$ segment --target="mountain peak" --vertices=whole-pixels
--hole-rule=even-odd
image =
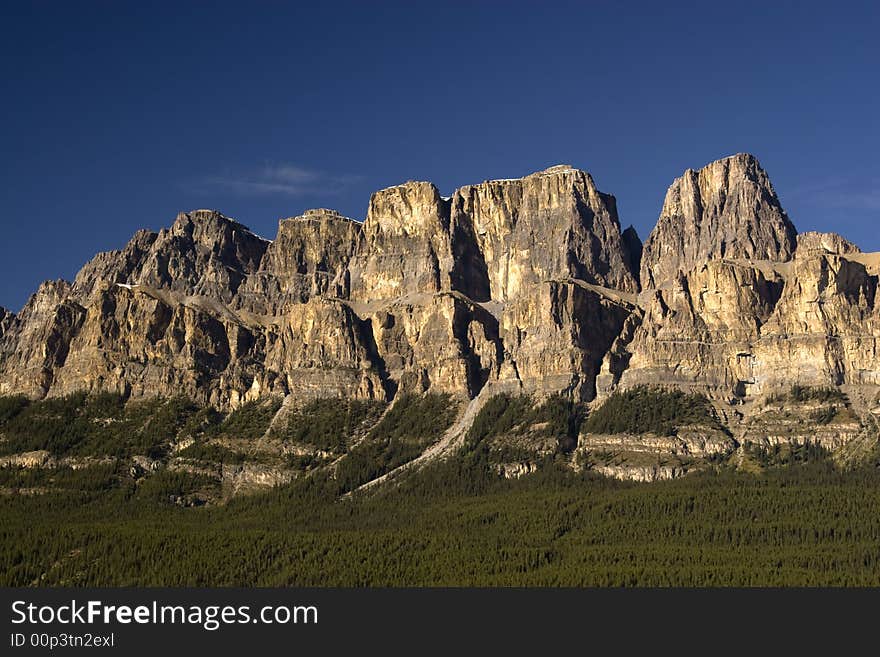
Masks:
[[[741,153],[709,163],[698,170],[689,169],[669,187],[657,224],[645,243],[641,274],[642,286],[652,287],[672,278],[680,271],[688,271],[701,262],[715,258],[734,258],[783,261],[790,259],[796,247],[796,230],[781,205],[768,176],[753,154]]]

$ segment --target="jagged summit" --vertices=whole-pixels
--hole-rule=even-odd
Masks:
[[[685,175],[689,173],[698,173],[708,167],[741,167],[747,169],[759,170],[761,167],[759,160],[754,154],[746,152],[740,152],[728,156],[716,159],[700,168],[695,169],[690,167],[685,169]]]
[[[15,318],[15,315],[10,311],[4,307],[0,306],[0,339],[2,339],[3,334],[7,331],[10,326]]]
[[[766,173],[753,155],[738,154],[711,163],[698,170],[689,169],[669,187],[656,227],[645,242],[641,267],[642,286],[653,287],[674,278],[678,271],[686,272],[707,259],[732,258],[784,261],[790,259],[796,247],[796,229],[783,209]]]
[[[549,174],[572,170],[576,168],[569,164],[558,164],[549,167],[540,172],[531,175]]]

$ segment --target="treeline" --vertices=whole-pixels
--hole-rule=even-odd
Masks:
[[[355,435],[372,427],[382,414],[386,407],[385,402],[332,398],[311,400],[301,408],[292,411],[284,427],[276,432],[276,437],[285,442],[307,445],[337,455],[345,454],[350,442]]]
[[[416,457],[442,438],[461,408],[445,395],[402,395],[393,406],[336,400],[307,404],[267,432],[280,400],[248,404],[226,417],[180,399],[130,402],[116,396],[76,396],[33,403],[17,398],[0,398],[0,448],[6,453],[45,448],[57,454],[102,454],[103,461],[83,468],[0,468],[0,585],[337,586],[500,585],[633,586],[880,585],[880,459],[875,457],[863,467],[845,471],[835,468],[826,451],[813,444],[767,448],[745,447],[747,456],[762,467],[758,476],[737,471],[732,463],[708,463],[703,471],[675,481],[641,484],[606,479],[589,471],[573,473],[566,447],[582,431],[673,432],[688,424],[720,426],[705,397],[641,387],[614,395],[585,419],[585,407],[558,396],[538,404],[526,397],[501,395],[486,402],[457,453],[401,475],[390,485],[340,496]],[[198,474],[170,471],[132,473],[130,455],[166,451],[171,441],[192,436],[194,444],[179,454],[210,461],[235,462],[244,455],[217,442],[231,434],[250,442],[262,436],[323,449],[341,457],[334,467],[311,470],[284,486],[222,504],[203,504],[217,494],[217,482]],[[555,441],[557,449],[536,457],[542,468],[515,481],[498,476],[496,446],[511,437],[533,435]]]
[[[281,404],[280,398],[271,398],[250,402],[225,415],[211,408],[201,407],[185,397],[162,399],[127,400],[124,396],[112,393],[77,393],[33,402],[21,396],[0,397],[0,454],[45,450],[56,456],[93,456],[125,459],[134,456],[145,456],[156,459],[166,457],[173,443],[188,438],[196,443],[186,451],[189,457],[209,458],[222,452],[222,448],[207,444],[211,439],[224,436],[253,441],[264,435]]]
[[[182,398],[146,400],[126,403],[124,396],[108,393],[89,395],[78,393],[71,395],[34,402],[19,398],[3,398],[0,402],[0,430],[5,439],[0,444],[0,453],[8,454],[38,450],[45,450],[56,456],[104,456],[126,458],[137,455],[159,458],[166,454],[170,444],[180,433],[194,433],[200,430],[199,423],[204,412],[187,399]]]
[[[662,435],[674,435],[680,427],[688,425],[702,425],[722,430],[726,430],[718,418],[708,399],[700,394],[647,386],[639,386],[627,390],[614,392],[601,406],[590,414],[583,426],[583,430],[588,433],[609,434],[630,433],[634,434],[651,433]]]
[[[785,402],[803,403],[807,402],[834,403],[845,404],[849,401],[846,395],[841,391],[832,387],[815,387],[798,385],[794,385],[788,391],[778,392],[768,395],[765,401],[766,404]]]
[[[801,444],[777,444],[770,446],[763,446],[747,441],[743,446],[745,453],[763,467],[785,467],[809,463],[824,463],[830,466],[831,462],[831,452],[818,443],[808,441]]]
[[[538,405],[529,395],[514,395],[503,393],[490,398],[483,406],[477,414],[467,434],[467,440],[472,445],[496,438],[503,438],[518,434],[522,435],[531,433],[550,438],[556,441],[558,452],[569,452],[577,446],[577,438],[583,421],[586,416],[586,405],[574,401],[566,395],[559,394],[553,395]]]
[[[403,395],[387,412],[384,402],[319,398],[289,412],[286,422],[270,426],[282,403],[278,397],[249,402],[225,415],[182,398],[128,401],[120,395],[105,393],[90,395],[82,393],[34,402],[21,397],[0,397],[0,430],[6,439],[0,443],[2,455],[44,449],[57,456],[109,456],[120,458],[142,455],[157,459],[168,455],[171,444],[189,438],[193,443],[180,456],[222,462],[242,462],[247,450],[217,446],[217,438],[233,438],[241,444],[256,441],[266,434],[289,445],[298,445],[336,457],[348,454],[342,474],[350,484],[413,458],[447,429],[457,413],[457,402],[447,395]],[[523,449],[504,439],[514,435],[550,438],[563,454],[575,448],[580,430],[595,433],[674,433],[679,426],[696,423],[721,428],[710,403],[701,395],[643,387],[615,393],[587,417],[586,406],[558,394],[538,403],[528,396],[501,394],[490,399],[477,415],[468,433],[469,442],[494,441],[498,457],[526,456]],[[314,457],[307,454],[292,465],[307,467],[314,464]],[[817,422],[831,421],[823,416]]]

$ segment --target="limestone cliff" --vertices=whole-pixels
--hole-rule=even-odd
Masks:
[[[478,300],[492,299],[504,302],[515,298],[533,285],[553,279],[572,278],[629,292],[638,291],[633,252],[641,246],[632,230],[625,239],[621,232],[614,197],[599,192],[589,174],[561,164],[518,180],[496,180],[461,188],[452,197],[452,224],[464,238],[476,241],[475,262],[458,261],[459,280],[468,280],[469,289]]]
[[[698,171],[689,169],[669,187],[657,224],[645,243],[641,266],[641,280],[644,287],[654,287],[674,278],[679,271],[686,272],[707,259],[738,258],[779,261],[789,260],[796,247],[796,230],[784,211],[767,175],[752,155],[740,154],[711,163]]]
[[[42,397],[48,394],[54,382],[54,375],[57,369],[63,366],[67,358],[71,339],[79,330],[85,315],[85,309],[71,297],[71,287],[69,283],[59,280],[44,282],[2,336],[2,350],[0,354],[0,394],[22,393],[34,397]]]
[[[449,228],[449,203],[443,200],[435,186],[425,182],[411,182],[373,193],[363,228],[363,239],[350,266],[352,298],[361,301],[396,298],[411,293],[434,293],[450,289],[450,276],[453,264]]]
[[[157,232],[139,231],[122,250],[98,254],[79,273],[74,282],[45,284],[17,317],[3,314],[0,348],[0,383],[3,393],[19,392],[38,397],[80,390],[112,390],[135,396],[184,394],[225,408],[267,394],[391,399],[398,391],[434,390],[474,398],[487,383],[498,381],[544,395],[562,388],[592,399],[599,364],[630,313],[606,295],[613,291],[636,294],[639,242],[633,230],[622,235],[613,197],[599,192],[588,173],[562,165],[513,181],[493,181],[463,188],[446,200],[431,183],[410,182],[374,193],[363,225],[325,208],[280,221],[276,239],[268,242],[219,212],[203,210],[180,214],[170,228]]]
[[[860,249],[855,245],[836,233],[827,233],[811,231],[798,234],[797,239],[797,248],[800,254],[804,254],[809,251],[813,251],[821,253],[831,253],[840,255],[860,253]]]
[[[738,155],[684,173],[669,189],[656,226],[643,246],[632,228],[622,231],[614,197],[598,190],[590,174],[563,164],[515,180],[492,180],[460,188],[446,199],[430,182],[409,182],[374,193],[363,224],[323,208],[282,220],[271,243],[214,210],[181,213],[171,227],[157,232],[139,231],[123,249],[96,255],[71,282],[45,282],[17,315],[0,309],[0,394],[22,393],[36,398],[83,390],[111,390],[135,397],[183,395],[227,409],[271,394],[300,400],[323,396],[391,401],[401,392],[435,391],[473,400],[499,390],[527,393],[542,398],[560,391],[579,401],[601,400],[616,390],[644,384],[683,387],[709,395],[725,422],[742,423],[744,436],[765,425],[748,422],[757,399],[793,385],[848,386],[867,409],[880,391],[880,304],[877,293],[880,259],[832,233],[797,233],[755,157]],[[659,445],[641,436],[636,443],[649,452]],[[678,455],[685,448],[671,442],[667,447]]]
[[[249,276],[235,296],[235,306],[258,314],[273,316],[283,314],[293,306],[303,303],[314,297],[348,298],[350,289],[348,266],[362,238],[362,225],[329,209],[312,209],[300,216],[280,220],[276,238],[268,246],[257,270]]]

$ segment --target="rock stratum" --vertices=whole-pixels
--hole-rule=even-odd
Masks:
[[[859,413],[875,407],[880,383],[880,305],[877,295],[880,254],[866,254],[837,234],[797,233],[759,162],[743,153],[686,172],[669,187],[657,224],[643,245],[632,228],[622,231],[614,197],[598,190],[590,174],[563,164],[516,180],[493,180],[463,187],[446,199],[431,182],[409,182],[373,193],[363,223],[320,208],[281,221],[274,241],[264,240],[239,223],[211,209],[181,213],[169,229],[138,232],[122,250],[97,254],[71,281],[44,282],[17,315],[0,308],[0,395],[22,394],[36,399],[83,391],[111,391],[134,397],[181,395],[225,410],[272,395],[298,401],[327,397],[390,401],[404,393],[439,392],[473,403],[500,391],[544,398],[559,392],[579,402],[600,401],[615,391],[645,385],[670,386],[703,393],[716,404],[723,419],[748,433],[751,403],[791,385],[845,388]]]

